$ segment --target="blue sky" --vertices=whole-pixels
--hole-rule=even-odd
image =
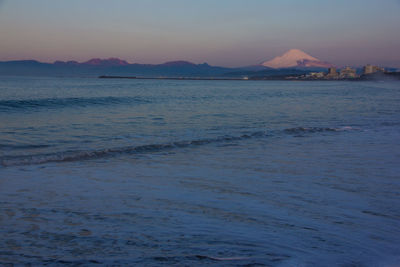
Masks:
[[[26,59],[31,58],[49,62],[57,60],[73,60],[82,61],[95,57],[120,57],[130,62],[147,63],[160,63],[171,60],[188,60],[197,63],[207,62],[214,65],[231,66],[239,66],[256,64],[280,54],[291,48],[298,48],[322,60],[331,62],[338,65],[360,65],[368,63],[400,67],[400,0],[337,0],[333,1],[315,0],[302,1],[286,0],[139,0],[65,0],[0,0],[0,60]]]

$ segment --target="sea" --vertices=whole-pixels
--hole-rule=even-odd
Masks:
[[[358,266],[400,266],[400,82],[322,81],[172,80],[111,79],[56,77],[2,77],[0,81],[0,265],[9,266]]]

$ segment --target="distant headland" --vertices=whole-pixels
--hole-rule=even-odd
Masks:
[[[117,78],[148,78],[191,79],[234,80],[348,80],[393,79],[398,79],[399,69],[380,66],[367,65],[362,67],[350,67],[338,68],[334,64],[321,60],[306,53],[298,49],[291,49],[282,55],[258,64],[248,66],[233,68],[217,66],[212,66],[206,63],[198,64],[186,61],[171,61],[160,64],[149,64],[129,63],[124,60],[116,58],[111,58],[105,59],[95,58],[84,62],[70,61],[56,61],[53,63],[45,63],[34,60],[29,60],[7,61],[0,62],[0,75],[25,76],[46,76],[69,77],[88,77]]]

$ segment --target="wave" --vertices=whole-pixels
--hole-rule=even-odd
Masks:
[[[54,162],[67,162],[85,160],[109,157],[121,154],[133,154],[165,151],[177,148],[184,148],[192,146],[199,146],[213,143],[237,141],[256,137],[267,136],[267,133],[263,132],[255,132],[250,134],[246,134],[239,136],[225,136],[207,139],[200,139],[188,141],[180,141],[162,144],[152,144],[135,146],[89,151],[69,151],[56,153],[40,154],[30,155],[12,156],[8,156],[0,158],[1,165],[5,166],[26,165],[40,164]]]
[[[32,144],[22,144],[20,145],[0,144],[0,149],[7,149],[11,150],[11,149],[15,150],[20,149],[35,149],[46,148],[50,147],[50,145],[42,144],[36,144],[38,145]]]
[[[53,98],[35,99],[13,100],[0,100],[0,111],[21,110],[27,110],[46,108],[55,109],[53,108],[68,107],[83,107],[95,105],[109,105],[122,104],[143,103],[147,103],[152,102],[141,97],[113,97],[109,96],[109,97],[82,98]]]
[[[192,147],[206,145],[214,143],[226,143],[254,138],[258,138],[274,136],[278,136],[280,135],[274,132],[258,131],[253,133],[238,135],[240,136],[222,136],[214,138],[209,138],[186,141],[179,141],[161,144],[153,144],[116,148],[88,151],[69,151],[54,153],[28,155],[14,156],[7,156],[0,158],[0,164],[5,167],[10,166],[41,164],[55,162],[69,162],[102,158],[111,157],[123,154],[138,154],[167,151],[174,149]],[[294,134],[296,136],[300,133],[334,132],[346,131],[356,129],[351,127],[333,128],[326,128],[312,127],[310,128],[300,127],[284,129],[284,133]]]
[[[344,126],[346,127],[335,128],[323,127],[298,127],[285,129],[284,132],[291,134],[297,134],[325,132],[335,132],[351,130],[360,130],[357,128],[352,127],[348,126]]]

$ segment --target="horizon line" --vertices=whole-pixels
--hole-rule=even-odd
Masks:
[[[249,65],[233,66],[216,65],[212,65],[205,61],[201,63],[194,62],[189,60],[181,59],[165,61],[161,63],[146,63],[134,62],[117,57],[103,57],[105,58],[98,57],[95,57],[80,61],[74,60],[65,60],[43,61],[32,58],[21,59],[1,60],[0,58],[0,62],[7,62],[30,61],[34,61],[39,63],[50,64],[54,64],[58,62],[66,63],[71,62],[75,62],[79,64],[83,64],[88,62],[92,60],[104,60],[102,61],[111,60],[116,60],[125,61],[129,65],[136,65],[134,64],[143,65],[161,65],[169,63],[182,62],[188,63],[196,65],[202,65],[206,64],[212,67],[219,67],[235,69],[233,68],[257,67],[263,67],[273,69],[281,69],[279,68],[275,68],[264,66],[261,63]],[[363,67],[367,65],[379,66],[389,68],[395,68],[400,69],[400,65],[395,67],[386,66],[382,64],[367,63],[365,64],[356,64],[352,65],[350,64],[346,64],[340,65],[332,64],[335,68],[339,68],[352,67],[356,68]],[[323,67],[303,67],[306,68],[314,68],[329,69]],[[294,69],[299,66],[293,66]],[[285,68],[291,68],[290,66]],[[120,65],[123,66],[125,65]]]

